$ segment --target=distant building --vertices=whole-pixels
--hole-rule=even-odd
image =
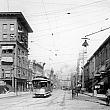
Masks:
[[[41,63],[40,61],[40,63],[35,60],[31,61],[29,61],[29,69],[33,70],[32,71],[32,78],[36,76],[44,76],[44,63]]]
[[[4,81],[8,85],[12,86],[13,90],[15,91],[17,90],[22,91],[26,90],[26,86],[28,73],[28,33],[32,33],[33,32],[31,28],[21,12],[0,12],[0,80]]]

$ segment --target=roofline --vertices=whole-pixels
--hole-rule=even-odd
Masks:
[[[99,47],[88,60],[89,62],[90,60],[91,59],[92,59],[101,48],[109,41],[110,37],[110,35]]]
[[[28,32],[28,33],[32,33],[33,31],[31,27],[30,26],[22,13],[23,12],[0,12],[0,17],[5,17],[10,16],[11,17],[15,17],[21,22]]]

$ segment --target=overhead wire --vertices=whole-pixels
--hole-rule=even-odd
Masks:
[[[99,14],[95,16],[99,16],[100,14],[108,12],[106,10],[97,10],[97,9],[92,9],[92,11],[89,10],[86,10],[85,14],[86,13],[86,15],[89,15],[89,14],[92,15],[93,14],[95,15],[95,14]],[[76,17],[79,17],[82,16],[84,14],[83,12],[71,13],[71,16],[70,17],[75,17],[76,18]],[[39,25],[39,24],[41,25],[45,23],[48,23],[48,21],[44,19],[44,21],[43,20],[39,22],[38,20],[37,23]],[[66,14],[63,14],[63,16],[56,15],[56,16],[54,15],[54,17],[57,17],[57,19],[56,20],[59,20],[59,18],[61,18],[61,17],[64,19],[64,15],[66,15]],[[51,18],[50,22],[53,22],[54,18],[53,19]],[[68,14],[65,18],[66,18],[67,16],[69,16]],[[34,20],[33,17],[32,20]],[[35,24],[33,23],[33,24]],[[36,19],[36,18],[35,18]],[[39,20],[39,19],[38,19]]]
[[[52,35],[53,35],[51,27],[47,13],[45,6],[44,0],[42,0],[43,8],[46,16],[47,22],[48,20],[48,25]]]
[[[65,9],[65,8],[61,10],[50,11],[46,11],[46,14],[45,12],[41,14],[40,12],[39,15],[37,15],[38,13],[37,14],[33,13],[38,16],[41,16],[53,14],[57,13],[55,14],[61,13],[67,11],[73,10],[85,7],[89,6],[90,8],[90,5],[97,4],[102,2],[106,2],[108,0],[103,1],[105,0],[101,0],[93,2],[90,3],[86,3],[85,5],[85,3],[81,5],[78,6]],[[56,5],[57,5],[57,4],[56,3]]]
[[[81,29],[89,26],[97,24],[104,21],[105,20],[106,20],[106,18],[102,20],[99,21],[99,20],[85,25],[80,26],[82,25],[76,27],[70,28],[63,30],[65,29],[58,31],[60,32],[54,32],[54,34],[58,34],[64,32],[75,30]],[[47,37],[47,34],[49,38],[49,34],[47,33],[48,34],[44,33],[46,34],[41,34],[39,35],[40,32],[38,32],[37,38]],[[59,28],[53,28],[55,29],[53,30],[57,29]],[[67,27],[66,24],[65,27]],[[60,30],[61,28],[59,26]],[[71,26],[72,26],[72,25],[71,24]]]
[[[47,14],[46,13],[46,15],[47,15]]]
[[[73,26],[72,23],[67,23],[69,24],[65,24],[57,26],[53,28],[54,30],[57,29],[61,29],[62,27]],[[92,24],[96,24],[104,21],[104,19],[102,20],[103,19],[99,20],[98,20],[92,23],[89,24],[91,25]],[[45,31],[49,29],[47,28],[48,29],[40,30],[38,31],[40,32]],[[87,25],[89,25],[88,23]],[[80,27],[79,25],[78,27]],[[105,19],[106,19],[106,18],[105,17]],[[85,28],[85,25],[84,26]],[[77,27],[76,26],[76,28],[77,28]]]
[[[57,26],[56,29],[58,29]],[[48,30],[47,28],[46,30]],[[60,26],[59,27],[60,29]],[[42,29],[42,31],[43,31],[43,30]],[[48,34],[48,33],[47,32],[47,34]],[[40,34],[40,36],[41,36],[41,35]]]
[[[88,3],[88,4],[81,5],[79,7],[75,7],[75,9],[80,8],[80,7],[85,7],[85,6],[88,6],[92,4],[96,4],[96,3],[103,2],[103,0],[97,1],[96,2]],[[47,15],[47,11],[44,8],[45,12],[44,13]],[[48,28],[47,30],[49,30]],[[70,25],[68,24],[68,25]],[[59,27],[60,28],[60,26]],[[43,3],[44,4],[44,3]],[[44,5],[43,5],[44,6]],[[72,9],[72,8],[71,8]],[[66,25],[65,25],[66,26]],[[58,28],[57,29],[58,29]],[[47,34],[48,34],[48,33]]]

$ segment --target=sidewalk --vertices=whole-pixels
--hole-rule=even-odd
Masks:
[[[0,94],[0,99],[10,97],[14,97],[22,95],[30,94],[30,92],[16,92],[18,93],[12,92],[8,92],[4,94]]]
[[[93,95],[93,93],[84,92],[83,94],[93,97],[100,99],[98,100],[106,101],[106,95],[102,94]]]

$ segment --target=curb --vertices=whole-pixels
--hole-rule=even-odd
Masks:
[[[97,99],[101,100],[102,99],[106,99],[106,97],[100,97],[91,95],[86,93],[82,93],[82,94],[87,95],[91,97],[97,98]]]

